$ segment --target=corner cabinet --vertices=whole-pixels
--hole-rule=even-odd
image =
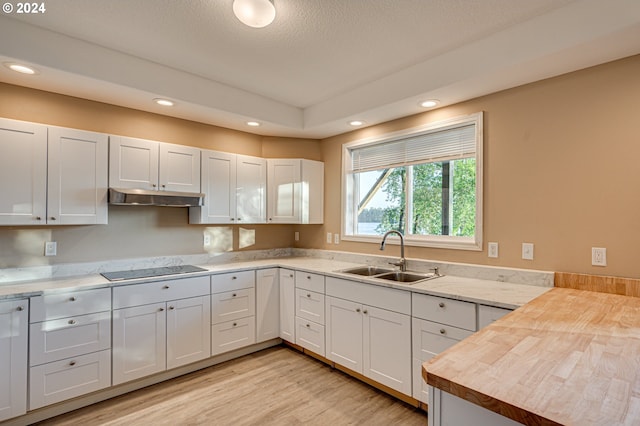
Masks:
[[[0,119],[0,147],[4,155],[0,158],[0,193],[4,194],[0,202],[0,225],[78,225],[107,223],[107,202],[108,176],[107,172],[108,150],[108,136],[103,134],[5,119]]]
[[[268,223],[274,223],[319,224],[323,223],[324,175],[324,163],[305,159],[267,159],[267,179],[268,185],[267,194]]]
[[[267,177],[266,160],[261,158],[214,151],[202,151],[201,174],[201,187],[205,197],[204,206],[190,208],[189,217],[189,222],[199,224],[266,223],[266,187]]]
[[[120,136],[110,136],[109,155],[109,183],[110,187],[123,188],[200,193],[200,150],[196,148],[153,141]]]
[[[27,403],[27,394],[28,316],[29,309],[28,299],[14,300],[0,302],[0,376],[3,380],[0,380],[0,421],[26,413]]]
[[[256,343],[262,342],[279,337],[280,325],[279,274],[279,268],[270,268],[256,271]]]

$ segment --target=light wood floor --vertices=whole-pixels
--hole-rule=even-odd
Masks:
[[[40,425],[125,425],[129,426],[146,425],[326,425],[332,426],[357,424],[378,425],[427,425],[426,413],[379,391],[321,362],[287,347],[279,346],[221,364],[50,419]]]

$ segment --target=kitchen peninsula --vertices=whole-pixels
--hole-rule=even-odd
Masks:
[[[525,424],[600,425],[637,425],[640,412],[640,298],[562,288],[554,288],[424,364],[423,373],[430,390],[429,425],[452,424],[503,425]]]

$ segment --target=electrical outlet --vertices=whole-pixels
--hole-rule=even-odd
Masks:
[[[340,235],[337,233],[335,233],[334,236],[334,244],[339,244],[340,240]]]
[[[493,258],[498,258],[498,243],[496,242],[489,242],[488,245],[488,257]]]
[[[211,238],[210,234],[206,233],[204,233],[203,240],[203,245],[206,246],[210,246],[211,244]]]
[[[532,243],[522,243],[522,259],[527,260],[533,260],[534,258],[534,244]]]
[[[56,256],[57,254],[57,243],[55,242],[45,242],[45,256]]]
[[[332,234],[333,233],[329,232],[327,234],[326,240],[328,244],[331,244],[332,242]]]
[[[299,232],[297,231],[295,232],[294,233],[294,239],[295,241],[299,241]]]
[[[606,255],[606,248],[600,248],[592,247],[592,265],[595,266],[607,266]]]

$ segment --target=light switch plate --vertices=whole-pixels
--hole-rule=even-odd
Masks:
[[[532,243],[522,243],[522,259],[527,260],[533,260],[534,258],[534,244]]]

